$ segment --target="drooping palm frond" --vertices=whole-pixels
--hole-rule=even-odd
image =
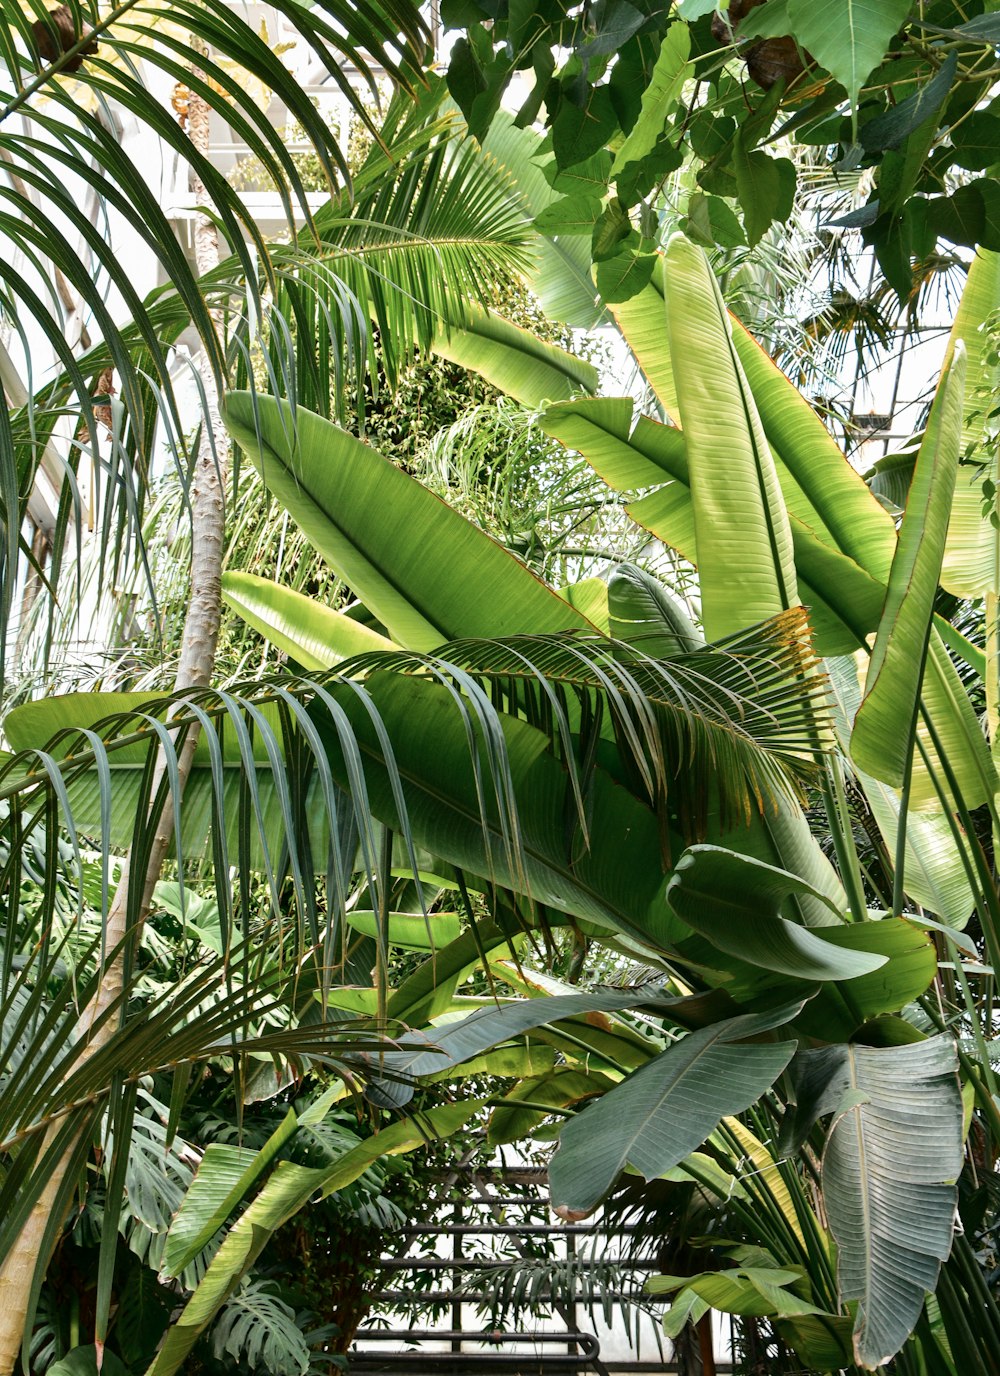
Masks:
[[[380,374],[392,386],[404,365],[463,312],[469,299],[489,306],[528,263],[530,231],[510,194],[507,173],[484,159],[453,118],[436,114],[444,91],[437,86],[418,102],[401,95],[390,105],[383,128],[351,190],[328,202],[291,242],[272,243],[247,265],[246,256],[235,252],[197,282],[203,309],[222,322],[225,375],[310,405],[322,413],[345,412],[351,398],[363,405],[363,379],[377,392]],[[65,355],[60,376],[39,388],[11,418],[18,463],[18,510],[23,515],[38,469],[47,463],[44,425],[72,425],[77,439],[61,448],[52,482],[63,495],[51,540],[54,551],[50,582],[58,589],[62,559],[85,520],[74,476],[89,457],[95,464],[90,516],[100,524],[100,563],[108,582],[145,555],[141,535],[157,433],[184,483],[192,460],[185,419],[175,399],[175,383],[192,376],[166,349],[197,321],[181,284],[173,281],[136,304],[137,318],[96,343],[79,359]],[[121,393],[111,400],[95,394],[96,428],[80,409],[79,395],[89,396],[110,368]]]
[[[369,372],[377,387],[377,369],[372,334],[356,338],[337,328],[345,313],[336,306],[342,297],[354,298],[379,331],[379,364],[391,384],[417,347],[426,351],[436,335],[463,320],[468,301],[489,307],[532,262],[530,226],[515,198],[509,175],[481,151],[451,118],[428,125],[413,108],[398,100],[389,114],[382,136],[391,141],[391,157],[376,143],[356,178],[353,204],[342,195],[317,213],[318,242],[300,234],[295,245],[275,254],[279,285],[271,316],[284,318],[295,338],[319,342],[320,348],[298,350],[297,400],[328,415],[331,408],[330,375],[338,376],[339,358],[352,347],[366,346]],[[426,105],[439,102],[444,90],[438,87]]]
[[[11,743],[25,747],[0,767],[0,1066],[0,1257],[51,1179],[73,1181],[97,1133],[128,1141],[139,1079],[218,1056],[279,1055],[375,1067],[387,1010],[383,991],[377,1025],[349,1023],[327,1002],[351,896],[360,886],[384,926],[396,873],[412,875],[424,911],[420,874],[445,872],[488,896],[500,889],[648,942],[662,924],[665,867],[659,838],[697,805],[688,799],[714,771],[721,799],[736,813],[800,773],[817,704],[800,683],[812,656],[793,616],[715,650],[663,665],[624,643],[573,635],[455,643],[437,655],[385,654],[363,656],[320,678],[274,678],[240,693],[203,690],[171,700],[86,693],[20,707],[7,719]],[[100,936],[66,960],[77,911],[108,912],[114,849],[128,845],[132,857],[146,854],[166,806],[181,893],[203,857],[209,860],[224,956],[197,967],[160,1001],[136,1000],[141,886],[130,884],[122,995],[94,1013],[93,992],[117,952],[102,950]],[[199,754],[183,797],[176,784],[182,738],[199,725]],[[263,874],[272,916],[252,921],[251,875]],[[88,1045],[98,1021],[113,1031],[97,1050]],[[84,839],[95,842],[99,860],[84,856]],[[64,1210],[53,1207],[51,1229],[58,1230]],[[383,929],[377,961],[385,978]]]
[[[822,680],[812,676],[812,658],[799,621],[790,614],[721,647],[664,664],[618,642],[570,635],[456,643],[435,655],[371,654],[347,662],[340,671],[313,679],[275,679],[238,693],[203,691],[173,702],[150,695],[82,694],[30,704],[10,713],[6,730],[21,751],[0,770],[0,804],[8,808],[2,839],[11,838],[0,880],[16,893],[26,843],[43,825],[55,835],[61,814],[71,847],[92,836],[105,851],[128,844],[141,854],[175,777],[178,744],[163,727],[166,711],[180,734],[197,723],[205,732],[182,805],[173,804],[176,861],[182,866],[204,854],[209,836],[224,931],[233,932],[237,900],[226,889],[229,870],[266,872],[279,911],[278,883],[287,874],[314,941],[319,938],[310,875],[327,875],[327,922],[343,911],[351,869],[364,870],[373,894],[378,891],[382,826],[399,834],[413,872],[420,846],[451,864],[570,910],[578,899],[608,921],[635,928],[637,919],[599,877],[575,875],[576,897],[559,892],[559,880],[594,843],[593,811],[611,782],[609,766],[633,782],[635,815],[696,831],[710,801],[707,779],[717,779],[710,802],[732,816],[745,816],[801,776],[823,730]],[[46,882],[50,911],[66,888],[66,862]],[[337,840],[346,817],[357,836],[348,863]],[[167,769],[154,785],[150,754],[158,743],[166,753]],[[628,811],[628,793],[614,789],[617,801]],[[566,824],[579,838],[566,851]]]
[[[635,769],[644,794],[652,804],[669,804],[695,833],[702,825],[713,782],[718,790],[724,817],[747,817],[771,798],[812,775],[824,728],[827,689],[810,647],[804,611],[797,609],[704,650],[665,661],[644,654],[640,645],[561,635],[453,642],[441,652],[448,665],[472,676],[497,704],[548,731],[577,788],[574,761],[585,756],[588,743],[584,721],[599,733],[605,712],[624,759]],[[403,652],[365,656],[349,663],[355,670],[426,674],[427,657]]]

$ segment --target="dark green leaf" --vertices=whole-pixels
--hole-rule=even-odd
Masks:
[[[609,303],[618,303],[629,299],[634,296],[649,283],[656,260],[655,255],[636,253],[627,248],[607,259],[598,263],[596,274],[596,283],[603,300]]]
[[[795,1011],[789,1008],[773,1015],[748,1015],[689,1034],[650,1061],[564,1126],[549,1172],[552,1206],[560,1216],[571,1220],[586,1217],[600,1202],[628,1163],[650,1181],[670,1170],[701,1144],[724,1116],[743,1111],[766,1091],[789,1062],[796,1046],[793,1042],[750,1044],[738,1041],[780,1024]]]
[[[794,164],[787,158],[774,158],[758,150],[748,152],[740,132],[734,142],[733,165],[748,245],[752,247],[759,242],[771,224],[776,221],[783,222],[791,212],[797,182]]]
[[[887,149],[897,149],[911,132],[938,112],[947,98],[956,75],[958,58],[956,52],[952,51],[935,75],[912,95],[861,126],[860,139],[867,153],[871,154]]]
[[[807,893],[820,902],[827,901],[822,893],[786,871],[717,846],[703,845],[689,848],[679,860],[667,890],[668,903],[685,922],[722,951],[769,970],[810,981],[847,980],[877,970],[886,963],[886,957],[827,942],[828,927],[813,932],[779,915],[792,894]]]
[[[564,96],[552,125],[553,148],[558,166],[568,168],[587,159],[598,152],[608,141],[617,126],[617,119],[608,87],[590,87],[583,102],[579,105]]]

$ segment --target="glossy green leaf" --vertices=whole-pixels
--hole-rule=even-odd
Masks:
[[[649,1181],[671,1169],[700,1145],[724,1116],[742,1111],[764,1093],[790,1061],[795,1045],[791,1042],[749,1044],[738,1040],[779,1024],[793,1009],[768,1015],[742,1017],[686,1035],[565,1125],[549,1169],[552,1206],[565,1219],[580,1219],[593,1211],[629,1163]]]
[[[788,158],[775,158],[758,149],[746,147],[738,132],[734,141],[733,165],[747,240],[750,247],[757,245],[773,222],[786,220],[792,209],[797,183],[796,165]]]
[[[228,428],[306,535],[397,642],[409,648],[428,650],[457,637],[590,628],[588,623],[505,550],[378,453],[337,426],[301,408],[295,411],[272,398],[232,392],[226,400],[225,417]]]
[[[802,1281],[801,1273],[776,1269],[743,1267],[706,1273],[693,1278],[687,1286],[711,1307],[725,1313],[747,1316],[782,1318],[803,1315],[817,1315],[825,1312],[786,1288]]]
[[[709,639],[723,636],[799,603],[791,535],[770,450],[733,342],[727,312],[703,251],[678,234],[671,239],[666,258],[667,324],[691,480],[704,626]],[[724,468],[717,462],[720,452],[728,457]]]
[[[847,980],[873,971],[886,964],[886,957],[834,945],[826,939],[830,927],[814,932],[779,915],[791,893],[808,893],[815,901],[826,902],[825,895],[791,873],[717,846],[702,845],[689,848],[679,860],[667,889],[667,900],[673,910],[692,928],[719,949],[768,970],[809,981]]]
[[[878,921],[867,921],[825,930],[824,934],[829,943],[887,957],[886,963],[873,972],[836,984],[822,986],[797,1019],[797,1026],[812,1036],[825,1041],[847,1040],[866,1019],[902,1009],[926,991],[937,973],[936,952],[925,931],[901,918],[886,917]]]
[[[347,658],[374,650],[395,649],[393,642],[355,620],[331,609],[312,598],[253,574],[242,572],[226,572],[222,579],[222,599],[247,623],[308,670],[329,668]]]
[[[965,346],[957,340],[952,358],[945,365],[917,460],[888,586],[888,594],[870,662],[863,699],[852,730],[851,753],[858,766],[882,781],[901,786],[912,749],[923,672],[954,489],[960,441],[965,370]]]
[[[974,463],[958,472],[941,576],[942,586],[961,597],[979,597],[989,593],[1000,594],[1000,534],[984,511],[983,478],[998,480],[997,464],[980,448],[972,457],[989,465],[983,474]],[[963,455],[970,447],[982,445],[985,414],[993,405],[1000,371],[1000,365],[989,361],[990,343],[982,328],[989,316],[1000,307],[1000,254],[980,249],[973,259],[951,331],[951,341],[963,341],[967,355],[967,377],[961,441]]]
[[[859,1365],[873,1369],[889,1361],[901,1348],[921,1314],[926,1293],[935,1290],[940,1266],[950,1252],[954,1233],[958,1175],[962,1165],[962,1111],[955,1045],[951,1037],[941,1036],[910,1045],[887,1048],[847,1045],[805,1052],[796,1064],[800,1101],[809,1103],[812,1116],[833,1115],[822,1160],[823,1195],[829,1222],[838,1246],[838,1279],[843,1299],[858,1302],[854,1331],[854,1356]]]

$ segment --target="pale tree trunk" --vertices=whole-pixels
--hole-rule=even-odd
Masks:
[[[200,368],[208,406],[191,486],[192,554],[190,591],[174,691],[206,687],[212,678],[221,614],[221,576],[224,548],[229,442],[220,418],[217,387],[207,353],[203,349]],[[10,1376],[18,1364],[32,1281],[42,1250],[45,1231],[69,1165],[69,1151],[55,1169],[14,1246],[0,1265],[0,1376]],[[98,1019],[122,1000],[124,971],[120,948],[128,932],[128,902],[130,859],[126,858],[105,927],[105,950],[116,953],[108,962],[92,1002],[82,1012],[77,1026],[79,1038],[86,1039],[85,1060],[109,1040],[118,1021],[113,1013],[95,1028]],[[174,802],[169,795],[159,817],[144,877],[137,925],[141,931],[173,832]],[[216,226],[204,215],[195,221],[194,242],[197,265],[200,276],[217,266],[221,258]],[[192,91],[188,107],[189,136],[197,149],[207,151],[209,139],[209,111],[204,101]],[[178,777],[181,793],[190,774],[197,738],[197,728],[189,728],[178,753]],[[161,781],[167,764],[162,749],[157,762],[153,794]],[[192,190],[201,205],[208,203],[204,186],[192,176]],[[211,313],[221,339],[223,324],[221,312]],[[45,1146],[50,1148],[57,1130],[50,1128]]]

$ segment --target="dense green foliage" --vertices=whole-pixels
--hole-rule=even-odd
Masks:
[[[446,6],[444,22],[460,29],[447,80],[474,137],[445,109],[440,79],[419,77],[421,24],[405,6],[352,12],[348,37],[290,1],[284,7],[331,55],[340,40],[407,48],[380,136],[301,233],[246,251],[238,192],[203,168],[230,256],[196,282],[186,267],[78,360],[59,346],[55,317],[38,314],[64,373],[32,398],[10,384],[0,457],[9,611],[21,523],[59,410],[88,426],[68,443],[72,473],[97,430],[89,380],[113,364],[120,376],[109,477],[127,496],[102,506],[101,562],[143,569],[150,600],[123,587],[115,679],[100,691],[39,697],[6,713],[0,783],[0,1311],[7,1372],[22,1338],[38,1371],[309,1371],[338,1367],[375,1271],[379,1231],[436,1207],[410,1154],[552,1138],[551,1203],[568,1220],[621,1200],[673,1236],[655,1251],[673,1339],[715,1308],[811,1369],[987,1374],[999,1367],[993,972],[1000,950],[997,882],[1000,556],[995,405],[1000,272],[991,165],[995,18],[950,5],[767,3],[729,12],[741,49],[701,0],[653,11],[619,0],[579,10]],[[839,174],[861,174],[872,196],[855,216],[901,299],[939,240],[977,248],[921,435],[868,487],[810,406],[727,308],[703,246],[754,251],[793,210],[804,148]],[[167,611],[184,611],[183,505],[146,507],[157,417],[174,417],[163,352],[192,322],[203,335],[240,467],[221,593],[232,616],[211,686],[165,698],[156,573],[171,572]],[[14,57],[19,18],[0,5],[0,38],[14,88],[0,122],[72,70],[86,92],[129,96],[155,128],[160,106],[83,42]],[[283,92],[329,173],[339,153],[269,49],[213,3],[189,16],[195,33]],[[172,233],[85,105],[72,135],[103,150],[130,220],[149,219],[165,266],[178,256]],[[594,352],[569,330],[613,319],[645,397],[605,395]],[[302,192],[301,172],[263,120],[247,143],[273,186]],[[77,496],[66,483],[54,531],[56,592]],[[199,448],[173,427],[171,451],[185,499]],[[514,73],[534,76],[516,120],[497,113]],[[252,103],[206,52],[206,72],[252,122]],[[85,265],[56,234],[50,262],[79,284]],[[118,12],[99,20],[119,60],[133,51]],[[137,605],[151,620],[133,661],[127,642]],[[127,534],[134,518],[159,550],[151,563]],[[338,1307],[319,1314],[310,1289],[335,1283]],[[8,154],[28,177],[28,143],[11,139]],[[56,204],[51,169],[32,183]]]

